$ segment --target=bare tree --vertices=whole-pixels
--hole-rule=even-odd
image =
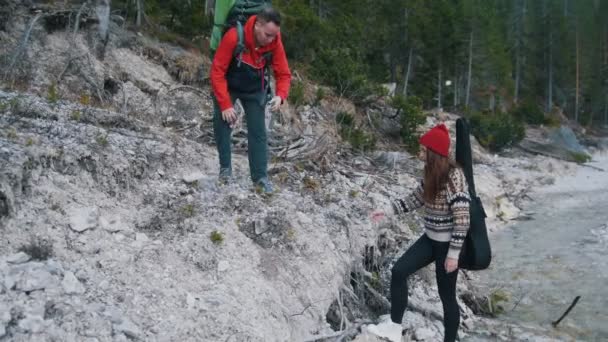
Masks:
[[[465,106],[468,107],[470,103],[470,93],[471,89],[472,73],[473,48],[473,29],[471,29],[469,40],[469,57],[468,64],[467,83],[466,87]]]
[[[144,0],[135,0],[136,2],[137,9],[136,20],[136,26],[139,27],[140,27],[142,23],[142,19],[143,19],[145,15],[144,10]]]
[[[410,47],[408,55],[408,61],[405,75],[404,80],[403,96],[407,98],[407,93],[409,80],[411,71],[413,54],[413,49],[414,48]]]
[[[580,48],[579,29],[578,16],[576,22],[576,79],[575,102],[575,122],[578,122],[579,118],[579,108],[580,86]]]
[[[111,8],[111,0],[97,0],[95,11],[99,21],[99,32],[100,43],[97,48],[98,57],[102,60],[104,59],[106,46],[109,40],[109,27]]]
[[[522,52],[523,36],[523,28],[525,24],[526,6],[526,0],[521,0],[521,7],[518,9],[516,8],[517,13],[515,23],[516,27],[515,56],[516,59],[515,72],[516,73],[515,78],[514,103],[518,103],[519,99],[519,95],[521,83]]]

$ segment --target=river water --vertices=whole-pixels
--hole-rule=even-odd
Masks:
[[[576,175],[559,179],[553,186],[539,190],[532,196],[534,200],[525,209],[533,211],[533,219],[528,221],[517,221],[491,237],[494,258],[490,270],[479,272],[480,282],[488,289],[501,289],[510,295],[510,299],[504,306],[506,312],[497,319],[505,321],[539,325],[550,330],[552,322],[561,316],[576,296],[581,296],[579,302],[559,325],[557,329],[578,341],[608,341],[608,158],[596,155],[598,161],[591,164],[607,171],[603,172],[588,168],[580,168]]]

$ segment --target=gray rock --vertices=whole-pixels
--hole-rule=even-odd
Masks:
[[[99,220],[99,224],[101,228],[108,232],[113,233],[125,230],[127,229],[127,225],[118,218],[114,217],[110,218],[104,217],[100,217]]]
[[[259,235],[267,231],[268,229],[268,227],[265,221],[260,219],[253,222],[254,227],[254,231],[256,235]]]
[[[7,258],[6,261],[11,264],[21,264],[26,262],[30,260],[31,258],[29,255],[23,252],[19,252],[17,253],[12,255]]]
[[[50,259],[45,262],[46,270],[49,272],[53,275],[61,275],[65,272],[64,271],[63,267],[57,261]]]
[[[70,210],[69,215],[70,228],[77,232],[83,232],[90,229],[94,229],[98,223],[98,216],[97,209],[93,207],[75,207]]]
[[[29,292],[37,290],[42,290],[55,284],[54,278],[46,269],[42,268],[30,268],[23,273],[20,278],[17,279],[16,284],[16,290],[24,292]]]
[[[150,240],[149,239],[146,234],[142,233],[136,233],[135,240],[131,245],[136,248],[142,248],[149,243]]]
[[[85,292],[85,288],[84,287],[72,272],[69,271],[64,274],[64,277],[62,283],[63,288],[66,294],[81,294]]]
[[[230,267],[230,265],[228,261],[224,260],[218,262],[218,270],[219,272],[223,272],[229,269]]]
[[[195,172],[190,174],[185,175],[182,177],[182,181],[188,184],[191,184],[197,182],[201,179],[205,177],[205,176],[203,173],[199,172]]]
[[[4,278],[4,282],[3,284],[5,289],[10,290],[14,289],[16,282],[17,281],[15,277],[9,275],[5,275]]]
[[[423,328],[419,328],[415,329],[414,333],[414,337],[416,340],[423,341],[434,341],[438,340],[438,336],[437,335],[434,331],[427,327],[421,327]]]
[[[10,308],[6,303],[2,303],[2,305],[0,305],[0,338],[3,337],[6,333],[6,327],[8,323],[9,323],[11,319]]]
[[[35,334],[40,332],[45,329],[45,323],[44,319],[40,316],[28,316],[18,322],[18,326],[20,331],[24,333],[31,333]]]
[[[123,319],[121,323],[116,324],[116,322],[113,326],[113,328],[115,332],[123,333],[128,337],[134,339],[141,339],[142,333],[138,326],[134,324],[134,323],[127,319]]]

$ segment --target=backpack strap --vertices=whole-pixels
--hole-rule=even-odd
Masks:
[[[234,58],[237,58],[237,65],[240,67],[244,50],[245,50],[244,36],[244,32],[242,24],[240,21],[237,21],[236,26],[238,40],[237,38],[237,44],[234,50],[233,54]]]

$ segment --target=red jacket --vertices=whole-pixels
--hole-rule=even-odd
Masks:
[[[290,86],[291,76],[280,33],[277,36],[274,41],[267,45],[256,49],[254,39],[254,27],[256,16],[254,15],[249,18],[243,28],[245,48],[242,57],[242,63],[262,74],[267,60],[262,56],[268,52],[272,52],[272,67],[276,81],[276,95],[281,97],[284,101],[287,98]],[[223,111],[233,106],[230,96],[228,82],[226,77],[234,57],[233,53],[238,41],[238,35],[235,27],[228,30],[224,35],[218,47],[212,64],[210,78],[213,91],[220,108]],[[260,90],[262,90],[264,85],[260,83]]]

